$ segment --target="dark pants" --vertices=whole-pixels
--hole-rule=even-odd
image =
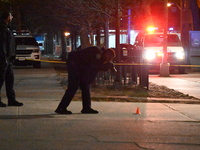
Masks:
[[[5,81],[6,92],[8,100],[8,102],[12,102],[15,101],[15,93],[13,88],[14,84],[14,79],[13,68],[13,64],[11,63],[6,64],[0,65],[0,94],[1,96],[1,91],[4,81]],[[1,102],[1,98],[0,96],[0,100]]]
[[[58,107],[61,108],[66,109],[64,108],[68,107],[73,98],[75,94],[79,87],[81,89],[82,93],[82,101],[83,109],[87,109],[91,107],[90,87],[91,82],[95,79],[94,71],[93,73],[89,73],[91,72],[86,69],[89,67],[82,67],[76,64],[72,61],[70,61],[67,63],[68,69],[68,87]]]

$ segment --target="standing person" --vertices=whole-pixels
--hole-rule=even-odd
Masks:
[[[15,58],[15,44],[13,35],[8,25],[11,23],[13,17],[11,13],[7,12],[3,12],[1,16],[0,27],[0,93],[4,82],[5,81],[6,92],[8,100],[8,106],[21,106],[24,104],[17,101],[16,102],[15,96],[15,92],[13,88],[14,82],[13,66],[13,62]],[[0,107],[6,107],[6,103],[5,105],[1,100],[1,92],[0,95]]]
[[[113,63],[111,63],[112,60],[115,56],[115,51],[112,49],[106,49],[94,46],[90,47],[77,51],[70,52],[67,63],[68,71],[68,87],[60,103],[55,111],[56,113],[61,114],[72,114],[72,112],[68,110],[67,109],[77,90],[80,86],[80,88],[82,92],[82,102],[83,108],[81,112],[81,113],[86,114],[96,114],[99,112],[98,111],[91,108],[90,86],[90,85],[94,80],[96,76],[99,71],[106,71],[110,69],[113,69],[114,67]]]

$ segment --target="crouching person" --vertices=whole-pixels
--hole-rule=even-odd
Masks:
[[[92,47],[87,47],[87,48],[76,51],[70,52],[68,58],[67,62],[68,72],[68,87],[64,95],[55,112],[59,114],[72,114],[72,112],[68,110],[67,109],[75,94],[79,87],[81,89],[82,93],[82,105],[83,107],[81,113],[86,114],[96,114],[99,112],[98,111],[91,108],[90,86],[90,84],[94,81],[96,76],[99,71],[108,71],[109,69],[113,69],[114,65],[113,66],[112,60],[115,56],[115,51],[112,49],[106,49],[94,46]]]

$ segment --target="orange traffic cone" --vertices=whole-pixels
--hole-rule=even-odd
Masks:
[[[141,114],[140,109],[141,108],[137,107],[135,115],[136,114]]]

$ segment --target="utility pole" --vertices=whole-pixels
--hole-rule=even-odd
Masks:
[[[167,7],[168,0],[165,0],[164,6],[165,10],[165,19],[164,34],[163,48],[163,52],[162,63],[160,65],[160,77],[168,77],[169,75],[169,67],[170,65],[167,61],[167,39],[168,23],[168,5]]]

